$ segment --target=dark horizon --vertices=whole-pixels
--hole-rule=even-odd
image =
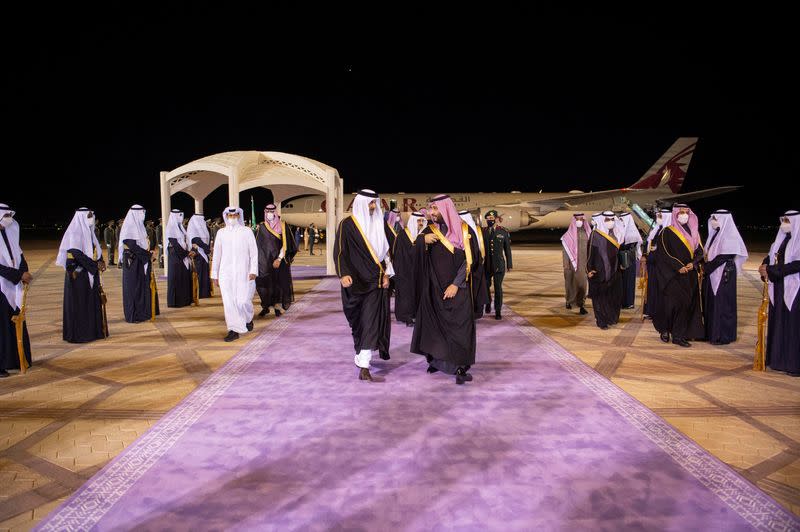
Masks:
[[[123,218],[130,204],[141,203],[155,219],[160,211],[157,175],[200,157],[231,150],[284,151],[316,159],[337,168],[349,192],[366,186],[381,191],[462,192],[595,190],[626,187],[634,182],[680,136],[700,137],[683,192],[730,184],[745,186],[740,191],[697,203],[702,218],[713,207],[731,208],[739,224],[777,224],[777,217],[787,209],[800,207],[791,193],[775,198],[773,184],[800,178],[800,167],[795,156],[797,105],[787,81],[791,68],[780,31],[755,44],[731,34],[719,42],[702,22],[682,25],[683,31],[658,33],[659,28],[635,26],[606,16],[602,32],[592,17],[581,18],[569,36],[555,41],[539,34],[526,42],[456,48],[451,45],[388,52],[342,42],[307,53],[289,46],[277,35],[254,33],[257,21],[240,21],[245,29],[201,39],[174,32],[173,24],[187,14],[168,10],[161,17],[131,16],[87,28],[65,28],[53,21],[35,29],[31,40],[23,45],[6,36],[11,59],[4,85],[10,183],[0,195],[23,223],[65,223],[79,206],[94,208],[100,220]],[[206,202],[204,215],[212,217],[226,205],[227,192],[217,190]],[[178,194],[172,203],[192,213],[194,203]],[[215,13],[200,13],[196,25]],[[249,190],[240,205],[249,210]],[[268,192],[253,193],[267,202]]]

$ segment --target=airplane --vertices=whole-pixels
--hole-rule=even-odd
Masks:
[[[639,180],[626,188],[587,192],[582,191],[525,193],[518,191],[507,193],[449,193],[458,210],[467,210],[481,222],[488,211],[496,210],[502,218],[502,225],[509,231],[564,228],[568,226],[574,212],[584,212],[587,216],[605,210],[633,212],[638,226],[645,231],[654,223],[646,212],[675,203],[684,203],[733,191],[742,187],[726,186],[680,194],[698,139],[694,137],[681,137],[650,167]],[[325,196],[301,196],[282,202],[281,215],[288,224],[305,227],[313,222],[318,227],[325,227]],[[397,192],[380,195],[384,211],[396,206],[401,212],[401,216],[405,222],[410,213],[426,206],[434,194]],[[346,212],[351,212],[352,199],[346,207]]]

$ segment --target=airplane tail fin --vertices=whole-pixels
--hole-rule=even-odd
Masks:
[[[635,189],[669,189],[676,194],[680,192],[681,188],[698,140],[696,137],[681,137],[668,149],[638,181],[628,188]]]

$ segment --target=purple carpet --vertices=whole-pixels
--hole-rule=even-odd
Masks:
[[[452,529],[503,530],[799,530],[800,522],[757,488],[669,426],[664,421],[510,311],[502,322],[483,318],[478,323],[478,359],[472,383],[457,387],[452,376],[425,373],[425,360],[409,353],[410,328],[394,325],[391,361],[376,360],[373,373],[381,382],[358,382],[349,330],[343,317],[336,279],[326,279],[281,318],[256,322],[260,335],[41,523],[40,530],[297,530],[409,530]]]

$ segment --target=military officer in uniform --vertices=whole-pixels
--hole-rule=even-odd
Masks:
[[[115,223],[115,220],[110,220],[106,226],[103,233],[104,240],[107,250],[107,255],[109,260],[108,265],[115,265],[114,259],[117,247]]]
[[[491,288],[493,283],[494,290],[495,319],[500,321],[503,298],[502,284],[506,271],[512,270],[512,259],[510,243],[510,236],[507,230],[496,223],[498,215],[497,211],[491,209],[485,216],[487,230],[483,232],[485,245],[485,272],[489,294],[488,300],[491,301]],[[491,310],[491,303],[487,303],[486,310],[487,315]]]

